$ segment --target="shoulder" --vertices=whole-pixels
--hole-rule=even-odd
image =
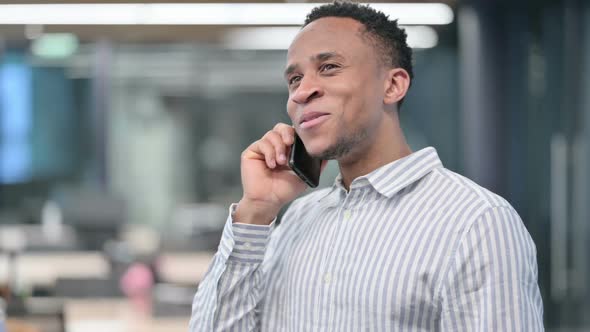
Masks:
[[[459,189],[466,192],[469,198],[473,200],[482,207],[482,212],[492,208],[513,208],[508,201],[502,197],[476,183],[472,180],[464,176],[442,167],[434,170],[431,174],[432,177],[438,177],[442,185],[451,188]]]
[[[437,183],[445,193],[442,197],[447,201],[445,207],[462,211],[457,218],[449,221],[455,228],[458,233],[463,235],[459,237],[460,242],[474,232],[497,233],[503,233],[507,231],[518,233],[527,238],[529,237],[528,233],[520,217],[516,211],[508,201],[502,197],[481,186],[468,178],[442,167],[434,170],[430,175],[432,179],[431,183]],[[450,194],[459,192],[461,194]]]
[[[470,200],[472,200],[478,208],[464,224],[463,235],[460,239],[462,243],[467,238],[475,236],[479,241],[484,237],[501,238],[518,236],[520,241],[525,241],[533,253],[535,250],[533,242],[521,218],[517,212],[507,200],[461,175],[444,168],[439,168],[433,172],[433,176],[437,176],[443,178],[447,185],[456,187],[466,191]]]

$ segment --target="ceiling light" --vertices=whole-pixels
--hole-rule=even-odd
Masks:
[[[0,24],[83,25],[301,25],[307,13],[320,4],[302,3],[118,3],[108,3],[98,4],[87,3],[83,4],[8,4],[0,5]],[[453,12],[448,5],[441,3],[374,3],[372,7],[382,11],[393,19],[398,19],[400,24],[414,24],[433,25],[448,24],[452,22],[454,18]]]
[[[300,27],[252,27],[250,28],[241,28],[232,30],[226,35],[222,42],[223,46],[228,49],[241,50],[286,50],[299,31]],[[438,42],[438,34],[432,27],[424,26],[403,26],[407,34],[407,42],[410,47],[423,49],[435,47]]]
[[[59,59],[66,58],[74,54],[78,48],[78,40],[75,35],[67,33],[47,33],[36,39],[32,42],[31,49],[34,55],[41,58],[52,59]]]
[[[223,41],[223,46],[228,49],[245,50],[287,50],[294,38],[301,29],[298,27],[256,27],[254,28],[246,28],[234,29],[226,34],[226,36]]]
[[[435,29],[429,26],[408,26],[404,27],[407,34],[407,42],[410,47],[420,49],[424,49],[431,48],[435,47],[438,43],[438,35]]]

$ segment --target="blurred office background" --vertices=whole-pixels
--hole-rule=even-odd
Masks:
[[[89,0],[58,1],[62,5],[44,6],[52,1],[0,2],[0,291],[10,323],[34,331],[186,331],[192,297],[218,242],[229,204],[240,199],[239,152],[279,121],[288,122],[285,107],[287,92],[282,77],[287,45],[312,4],[302,2],[266,3],[254,8],[219,4],[201,7],[193,1],[161,1],[157,4],[107,2],[88,8]],[[545,307],[545,324],[549,331],[590,331],[590,3],[583,0],[541,1],[444,0],[440,2],[410,1],[408,6],[378,4],[407,28],[414,56],[416,78],[400,115],[412,148],[435,145],[446,167],[465,175],[506,198],[516,207],[537,245],[540,285]],[[321,182],[329,186],[338,169],[332,162]]]

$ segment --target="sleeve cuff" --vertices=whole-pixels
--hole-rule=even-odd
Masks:
[[[244,263],[259,263],[263,261],[268,241],[276,220],[276,217],[270,225],[255,225],[236,222],[230,221],[232,222],[231,226],[234,240],[234,245],[228,260],[238,261]],[[230,208],[230,216],[232,216],[238,204],[233,204]]]

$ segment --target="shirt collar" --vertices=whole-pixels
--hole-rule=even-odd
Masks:
[[[392,197],[401,190],[424,177],[437,168],[443,167],[442,163],[435,148],[431,147],[427,147],[402,158],[382,166],[368,174],[357,178],[351,184],[352,189],[370,185],[378,192],[388,198]],[[319,198],[319,201],[327,200],[334,203],[338,202],[340,194],[344,193],[345,189],[342,184],[341,179],[341,174],[338,174],[331,189],[324,195]]]

